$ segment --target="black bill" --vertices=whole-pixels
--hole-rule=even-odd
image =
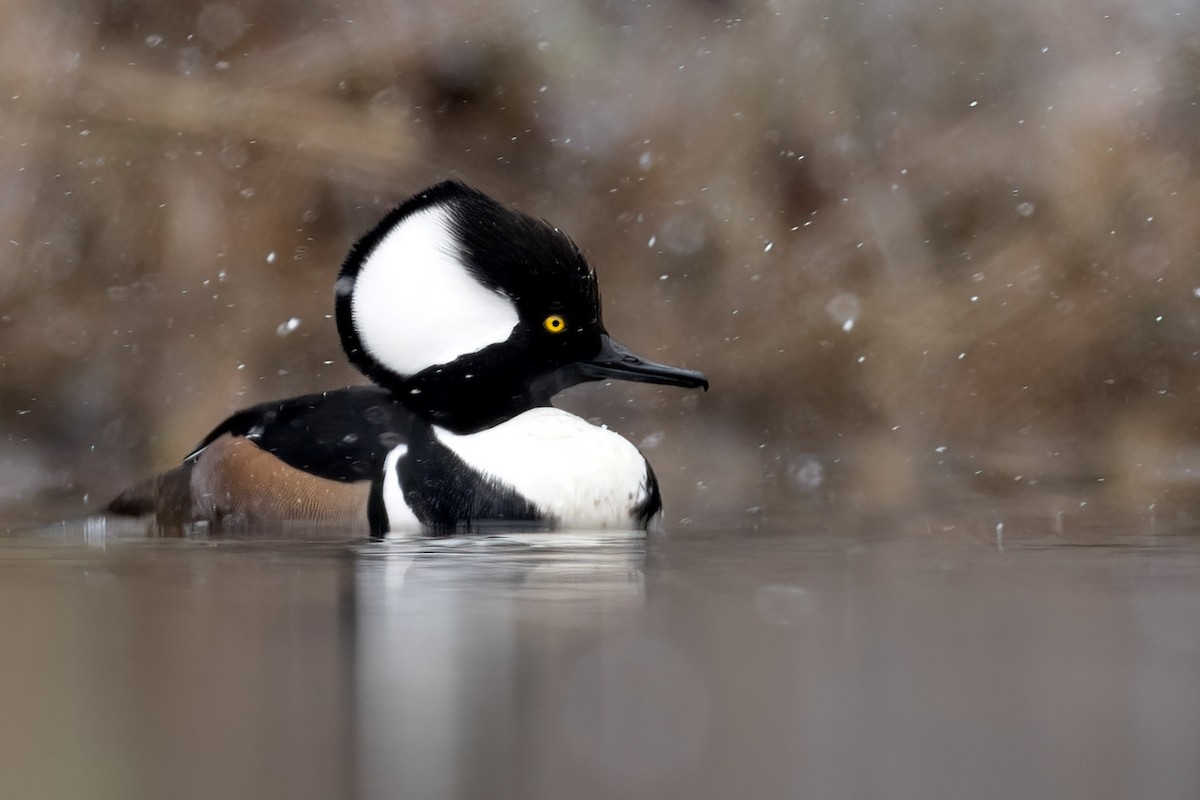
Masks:
[[[577,367],[586,380],[614,379],[684,387],[708,389],[708,380],[703,373],[648,361],[636,355],[604,334],[601,338],[601,351],[589,360],[580,362]]]

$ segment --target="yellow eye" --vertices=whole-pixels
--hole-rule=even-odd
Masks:
[[[545,318],[543,322],[543,326],[548,333],[557,334],[563,332],[566,328],[566,323],[563,317],[557,314],[553,314]]]

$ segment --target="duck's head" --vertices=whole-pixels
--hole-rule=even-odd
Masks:
[[[559,391],[585,381],[616,379],[708,389],[703,373],[645,361],[612,340],[603,326],[596,275],[575,244],[556,227],[510,209],[460,182],[447,181],[419,193],[391,212],[350,250],[336,285],[336,318],[343,346],[351,361],[374,382],[395,392],[413,409],[437,424],[461,432],[485,428],[536,406],[544,406]]]

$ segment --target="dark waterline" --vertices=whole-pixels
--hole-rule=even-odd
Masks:
[[[543,535],[391,542],[338,541],[328,530],[281,538],[147,539],[93,520],[0,537],[0,797],[421,797],[878,797],[1195,797],[1200,782],[1200,538],[1192,521],[1116,517],[1074,506],[1071,512],[972,510],[871,517],[826,515],[740,531],[688,526],[648,538]]]

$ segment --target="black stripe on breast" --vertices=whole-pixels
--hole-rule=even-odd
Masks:
[[[659,486],[655,475],[649,461],[643,458],[646,468],[646,486],[647,494],[645,500],[638,506],[632,508],[632,516],[638,523],[640,528],[645,529],[653,519],[662,509],[662,501]]]
[[[513,489],[471,467],[456,454],[436,440],[431,428],[415,430],[407,453],[399,460],[396,467],[405,499],[421,523],[435,533],[440,534],[513,526],[538,529],[553,525],[554,520],[543,514],[526,498]]]

